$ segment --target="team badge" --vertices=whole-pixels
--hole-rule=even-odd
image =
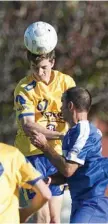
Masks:
[[[48,100],[44,99],[44,100],[38,102],[37,109],[41,112],[42,112],[46,110],[48,104]]]

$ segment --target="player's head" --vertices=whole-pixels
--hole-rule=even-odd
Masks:
[[[51,70],[54,64],[55,60],[55,54],[54,50],[56,46],[58,38],[57,35],[55,28],[50,24],[42,21],[38,21],[29,25],[25,31],[24,36],[24,43],[27,50],[27,57],[30,63],[30,67],[32,70],[33,74],[37,80],[45,82],[49,82],[51,74]]]
[[[30,66],[30,68],[34,76],[37,80],[46,81],[50,79],[51,73],[51,69],[53,68],[55,61],[55,52],[54,50],[49,53],[40,55],[33,54],[29,51],[27,51],[27,58],[29,62]]]
[[[70,123],[70,120],[73,120],[74,122],[80,120],[80,118],[85,119],[87,115],[91,106],[91,97],[90,93],[86,89],[79,87],[72,87],[74,88],[70,88],[63,93],[62,100],[62,105],[61,109],[63,114],[64,120],[65,120]]]

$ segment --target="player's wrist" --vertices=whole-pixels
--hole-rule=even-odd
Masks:
[[[45,152],[46,151],[47,153],[50,149],[50,146],[47,142],[43,147],[42,145],[42,151]]]

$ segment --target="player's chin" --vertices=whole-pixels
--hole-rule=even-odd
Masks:
[[[46,79],[45,77],[41,77],[41,81],[44,81],[45,83]]]
[[[40,75],[37,77],[41,80],[45,80],[46,78],[47,77],[43,74],[41,75]]]

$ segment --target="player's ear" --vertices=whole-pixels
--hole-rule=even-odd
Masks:
[[[55,59],[54,58],[51,62],[51,67],[52,69],[55,63]]]
[[[72,111],[73,109],[73,104],[71,100],[68,104],[69,111]]]

